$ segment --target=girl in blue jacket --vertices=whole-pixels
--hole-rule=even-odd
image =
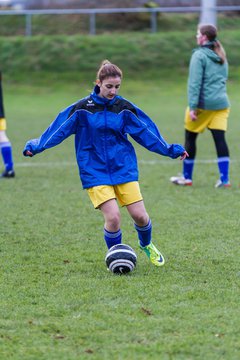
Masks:
[[[219,178],[215,185],[216,188],[223,187],[225,188],[230,186],[229,177],[229,151],[225,137],[226,132],[230,106],[226,89],[226,84],[228,76],[228,65],[225,52],[221,44],[217,38],[217,30],[215,26],[211,25],[200,25],[197,34],[197,43],[199,47],[193,51],[190,63],[188,83],[188,105],[185,116],[185,147],[190,157],[183,162],[183,175],[171,177],[170,181],[176,185],[191,186],[196,153],[196,142],[199,133],[203,132],[206,128],[210,130],[216,147]]]
[[[121,206],[126,206],[128,211],[132,218],[138,235],[140,247],[147,255],[154,265],[159,266],[164,265],[164,258],[151,241],[152,224],[145,208],[138,181],[138,171],[137,160],[134,148],[128,138],[128,134],[136,141],[149,150],[168,157],[175,158],[180,156],[182,160],[188,155],[184,148],[178,144],[169,145],[162,137],[157,127],[145,113],[132,103],[118,95],[122,79],[122,71],[115,65],[106,60],[101,65],[98,71],[96,85],[92,93],[88,96],[71,105],[61,112],[44,133],[37,139],[33,139],[27,142],[23,152],[25,156],[32,156],[59,144],[70,135],[75,134],[75,148],[80,177],[83,187],[88,193],[94,207],[100,209],[104,217],[104,238],[108,248],[121,243],[122,235],[120,227],[120,213],[116,198]]]

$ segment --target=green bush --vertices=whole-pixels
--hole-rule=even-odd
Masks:
[[[99,64],[103,59],[107,58],[114,62],[118,63],[128,75],[139,75],[144,76],[144,73],[153,73],[157,70],[170,72],[175,68],[179,72],[187,69],[192,49],[196,46],[195,39],[195,35],[192,31],[178,32],[170,32],[149,34],[147,33],[133,33],[121,34],[117,36],[108,35],[107,34],[94,36],[86,35],[59,36],[9,37],[0,37],[0,62],[2,71],[6,73],[32,73],[38,71],[57,72],[80,72],[84,76],[85,73],[95,73]],[[239,66],[239,57],[238,50],[240,46],[240,30],[227,30],[221,33],[221,40],[227,52],[230,66]]]

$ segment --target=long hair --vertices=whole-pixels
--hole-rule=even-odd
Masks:
[[[214,25],[208,24],[203,24],[199,25],[199,30],[202,35],[206,35],[207,38],[211,43],[212,41],[213,51],[220,57],[222,65],[226,60],[226,54],[224,49],[222,45],[218,39],[217,38],[217,29]]]
[[[101,83],[104,79],[111,77],[119,77],[122,79],[123,74],[122,73],[121,69],[119,67],[107,60],[103,60],[97,73],[97,80],[100,80]]]

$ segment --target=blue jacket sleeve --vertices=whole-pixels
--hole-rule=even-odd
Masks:
[[[30,140],[27,142],[23,151],[23,155],[26,155],[26,151],[29,150],[34,155],[39,153],[47,149],[55,146],[59,144],[68,137],[76,132],[76,127],[77,113],[74,113],[70,116],[69,116],[73,107],[73,104],[60,113],[56,118],[44,132],[39,138]]]
[[[185,150],[183,146],[179,144],[168,144],[165,140],[161,135],[157,127],[153,121],[141,110],[135,106],[134,106],[136,114],[128,109],[126,112],[126,119],[124,127],[124,131],[130,135],[135,141],[147,149],[153,152],[157,153],[161,155],[166,156],[173,158],[177,158],[183,154]]]

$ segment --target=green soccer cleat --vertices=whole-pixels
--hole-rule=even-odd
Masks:
[[[164,265],[165,261],[164,262],[164,258],[162,255],[158,250],[153,244],[152,241],[150,244],[144,247],[143,248],[140,244],[141,251],[142,249],[146,254],[152,263],[156,266],[160,266]]]

